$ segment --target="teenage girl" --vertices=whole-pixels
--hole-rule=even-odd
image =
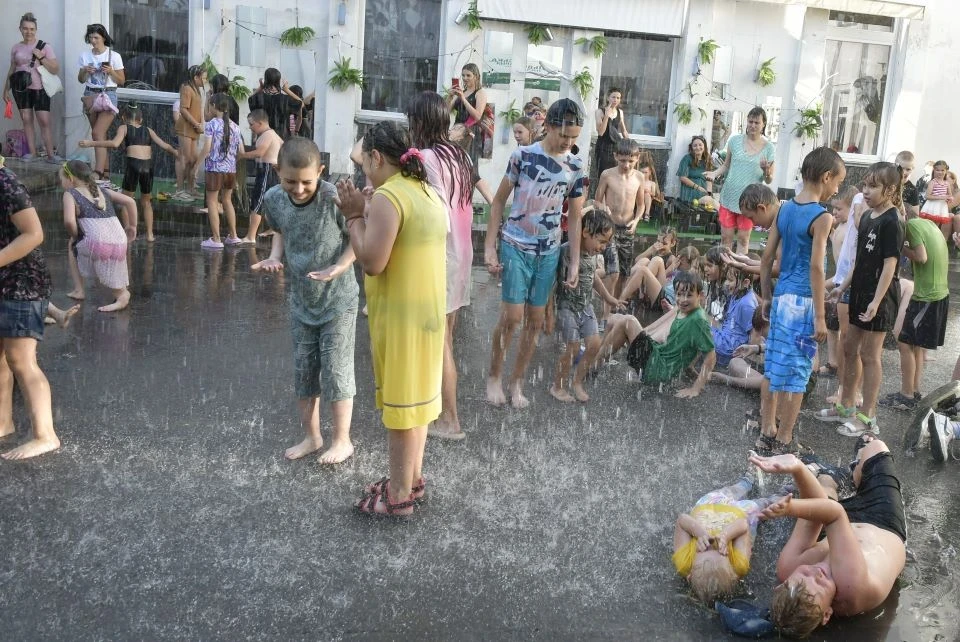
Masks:
[[[123,108],[122,117],[124,123],[117,130],[116,135],[112,140],[106,141],[80,140],[79,144],[80,148],[89,147],[101,147],[116,149],[122,144],[126,147],[126,167],[122,187],[123,193],[134,198],[138,186],[140,190],[140,201],[146,232],[147,242],[154,242],[152,195],[154,174],[153,170],[151,141],[176,158],[180,158],[177,150],[163,140],[149,127],[143,124],[141,111],[136,103],[129,103]]]
[[[183,172],[179,177],[173,200],[192,201],[201,197],[193,191],[192,181],[198,158],[196,141],[204,131],[203,106],[202,91],[207,81],[207,73],[201,65],[193,65],[188,70],[188,79],[180,86],[179,109],[179,117],[175,122],[175,131],[178,137],[179,147],[181,151]]]
[[[206,249],[222,249],[225,245],[238,245],[244,243],[236,234],[236,215],[232,200],[233,191],[236,185],[236,170],[237,154],[242,140],[238,126],[229,119],[229,101],[227,95],[222,93],[212,95],[208,102],[206,113],[207,122],[205,127],[206,141],[202,153],[206,175],[206,207],[212,234],[210,238],[202,242],[201,246]],[[221,242],[219,210],[221,204],[227,220],[228,237]]]
[[[920,211],[919,217],[932,221],[938,226],[949,244],[953,229],[953,220],[948,203],[953,197],[951,187],[946,178],[949,167],[945,161],[939,160],[934,163],[932,178],[926,189],[926,200]]]

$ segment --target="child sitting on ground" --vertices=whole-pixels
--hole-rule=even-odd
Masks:
[[[662,226],[658,233],[656,241],[637,256],[630,270],[631,275],[640,266],[646,266],[657,276],[661,283],[665,283],[667,279],[667,270],[674,270],[676,258],[673,253],[677,242],[677,233],[674,227],[668,226]]]
[[[597,318],[591,302],[592,293],[595,289],[607,303],[615,308],[619,303],[607,290],[596,271],[598,256],[612,239],[614,223],[604,211],[594,209],[585,214],[582,221],[580,265],[578,286],[572,290],[562,286],[556,290],[556,320],[561,339],[566,347],[558,362],[554,381],[548,392],[555,398],[562,402],[589,401],[589,396],[583,388],[583,381],[599,350],[601,342],[598,332]],[[558,280],[561,284],[567,280],[571,260],[569,244],[562,244]],[[573,395],[566,389],[572,364],[581,348],[581,341],[585,342],[585,349],[575,369],[572,387]]]
[[[787,486],[779,494],[752,500],[746,498],[757,482],[757,469],[751,465],[741,478],[732,485],[710,492],[699,499],[691,511],[680,515],[675,525],[673,562],[679,574],[686,578],[698,599],[709,606],[719,599],[732,596],[740,578],[748,574],[753,543],[759,521],[764,520],[763,510],[790,494],[791,490]]]
[[[763,353],[770,322],[765,318],[761,307],[756,305],[751,321],[752,328],[746,343],[737,347],[733,352],[727,367],[727,373],[715,372],[711,373],[711,381],[718,382],[745,389],[754,390],[760,390],[763,381],[764,361]],[[747,430],[759,428],[759,416],[754,409],[747,415],[754,420],[752,424],[748,423]]]
[[[623,346],[629,344],[627,363],[639,373],[644,383],[664,382],[672,379],[681,373],[701,355],[705,356],[698,375],[693,385],[677,392],[676,397],[689,398],[698,396],[707,382],[716,362],[716,355],[709,322],[699,304],[703,288],[701,279],[694,272],[679,272],[674,280],[677,314],[670,324],[666,340],[660,343],[652,334],[659,321],[650,325],[646,331],[633,315],[612,315],[600,351],[600,359],[608,358]]]
[[[674,278],[678,273],[691,271],[695,262],[699,256],[699,252],[694,246],[687,246],[680,251],[673,263],[675,267],[666,275],[666,281],[661,280],[649,267],[643,266],[635,267],[619,298],[621,305],[628,306],[633,296],[639,293],[641,307],[649,311],[668,312],[672,309],[675,301],[674,286]]]
[[[753,317],[759,303],[753,288],[754,276],[733,268],[728,268],[723,288],[729,293],[721,327],[712,327],[713,339],[717,355],[717,366],[727,368],[736,349],[747,342],[753,326]]]
[[[728,297],[735,289],[729,293],[726,289],[726,264],[723,259],[724,246],[715,246],[710,248],[700,261],[701,271],[701,276],[705,284],[705,294],[703,307],[714,328],[721,327],[723,320]]]

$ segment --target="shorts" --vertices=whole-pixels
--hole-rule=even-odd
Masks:
[[[0,339],[19,338],[32,338],[38,341],[42,340],[45,328],[44,321],[47,312],[48,300],[17,300],[7,299],[0,301]]]
[[[899,290],[899,283],[895,280],[890,283],[886,293],[881,302],[876,314],[870,322],[864,322],[859,319],[859,315],[865,311],[874,297],[874,293],[851,293],[849,308],[849,320],[850,324],[867,331],[886,332],[892,330],[896,320],[900,301]]]
[[[154,173],[151,159],[139,159],[127,157],[125,171],[121,189],[128,192],[136,192],[138,187],[142,195],[152,195]]]
[[[354,369],[354,354],[357,308],[353,307],[338,314],[329,321],[318,326],[308,325],[295,319],[291,321],[294,349],[295,383],[295,393],[298,399],[322,397],[327,403],[353,398],[356,392]]]
[[[273,165],[268,163],[258,163],[256,172],[255,183],[250,200],[250,212],[259,213],[262,211],[263,198],[267,190],[274,186],[279,184],[279,178]]]
[[[231,173],[213,172],[207,171],[205,174],[205,190],[208,192],[217,192],[221,190],[233,190],[236,186],[236,173]]]
[[[919,214],[919,218],[928,220],[938,225],[952,224],[953,218],[950,214],[940,215],[921,211]]]
[[[907,530],[900,483],[893,471],[893,455],[889,452],[881,452],[874,455],[863,464],[861,478],[856,494],[849,498],[840,501],[851,523],[864,523],[872,525],[895,534],[905,542],[907,537]]]
[[[562,341],[566,343],[577,342],[588,337],[595,336],[599,334],[598,323],[592,304],[588,304],[580,313],[565,307],[558,308],[556,316],[556,327]]]
[[[849,305],[850,299],[850,288],[848,287],[841,295],[839,301],[840,304]]]
[[[949,296],[937,301],[927,302],[912,300],[908,305],[898,341],[907,344],[927,349],[934,350],[944,345],[947,320],[949,309]]]
[[[559,248],[545,254],[533,254],[524,252],[505,241],[501,241],[501,262],[503,266],[502,279],[502,301],[509,304],[528,304],[535,307],[542,307],[546,305],[555,285],[560,253]]]
[[[643,370],[653,351],[654,346],[654,342],[645,332],[641,332],[631,343],[628,349],[627,360],[628,364],[639,374]]]
[[[104,90],[92,88],[88,86],[85,86],[83,94],[84,97],[91,96],[95,97],[101,93],[105,93],[115,108],[118,108],[117,88],[113,87]],[[88,114],[86,105],[83,105],[83,112]]]
[[[840,330],[840,323],[838,315],[837,303],[827,302],[825,305],[825,318],[826,326],[828,331],[837,332]]]
[[[634,245],[636,234],[630,232],[626,226],[615,225],[615,230],[610,242],[604,251],[603,255],[606,274],[609,276],[617,272],[622,276],[629,276],[634,261]]]
[[[741,231],[748,230],[752,230],[753,226],[753,222],[747,217],[726,208],[721,205],[718,211],[719,222],[722,229],[726,229],[735,228]]]
[[[51,100],[43,88],[39,89],[27,89],[21,92],[12,90],[13,97],[19,110],[32,110],[40,112],[50,112]]]
[[[817,345],[812,338],[814,331],[814,315],[813,298],[792,294],[784,294],[773,298],[770,314],[770,327],[765,347],[764,377],[769,381],[770,392],[805,393],[812,372],[813,360]]]

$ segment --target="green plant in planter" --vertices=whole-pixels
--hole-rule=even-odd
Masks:
[[[701,64],[709,64],[713,62],[716,51],[720,45],[713,39],[705,40],[701,39],[698,48],[698,58]]]
[[[315,30],[310,27],[303,27],[296,26],[287,29],[281,33],[279,40],[282,45],[290,47],[301,47],[309,41],[314,38],[316,34]]]
[[[480,21],[480,13],[478,9],[476,0],[472,0],[469,4],[466,14],[466,22],[469,32],[482,29],[482,25]]]
[[[775,59],[775,57],[762,62],[757,71],[757,83],[762,87],[766,87],[772,84],[776,81],[776,73],[772,64]]]
[[[691,103],[677,103],[674,109],[674,112],[677,116],[678,123],[684,125],[691,124],[693,115]]]
[[[517,122],[523,115],[522,111],[515,107],[516,100],[514,98],[509,105],[508,108],[499,112],[499,116],[504,120],[507,125],[511,126]]]
[[[342,58],[334,63],[334,67],[330,72],[328,81],[328,85],[332,88],[338,91],[345,91],[353,86],[362,88],[364,84],[363,72],[359,69],[351,67],[351,59],[347,57],[340,57]]]
[[[585,66],[582,71],[573,76],[571,83],[578,92],[582,99],[586,100],[587,97],[594,87],[594,79],[589,69]]]
[[[591,38],[581,37],[574,41],[574,44],[584,46],[586,50],[592,52],[595,58],[599,58],[603,56],[608,46],[608,41],[602,34]]]
[[[525,30],[528,38],[529,44],[536,46],[551,39],[547,27],[543,25],[531,24],[526,27]]]
[[[246,79],[242,76],[228,77],[228,88],[227,93],[235,100],[239,102],[243,101],[251,95],[251,90],[243,84]],[[204,58],[200,64],[203,69],[207,73],[208,79],[220,73],[208,54]]]
[[[822,113],[822,103],[818,103],[813,107],[804,108],[800,112],[800,119],[795,125],[793,130],[798,138],[814,140],[818,137],[822,129],[823,124]]]

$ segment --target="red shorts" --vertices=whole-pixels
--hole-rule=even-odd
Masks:
[[[735,228],[741,231],[746,230],[751,230],[754,225],[751,219],[730,210],[720,205],[718,213],[718,217],[721,228],[726,229]]]
[[[943,216],[920,211],[919,216],[920,218],[928,220],[938,225],[951,224],[954,218],[950,215],[943,215]]]

